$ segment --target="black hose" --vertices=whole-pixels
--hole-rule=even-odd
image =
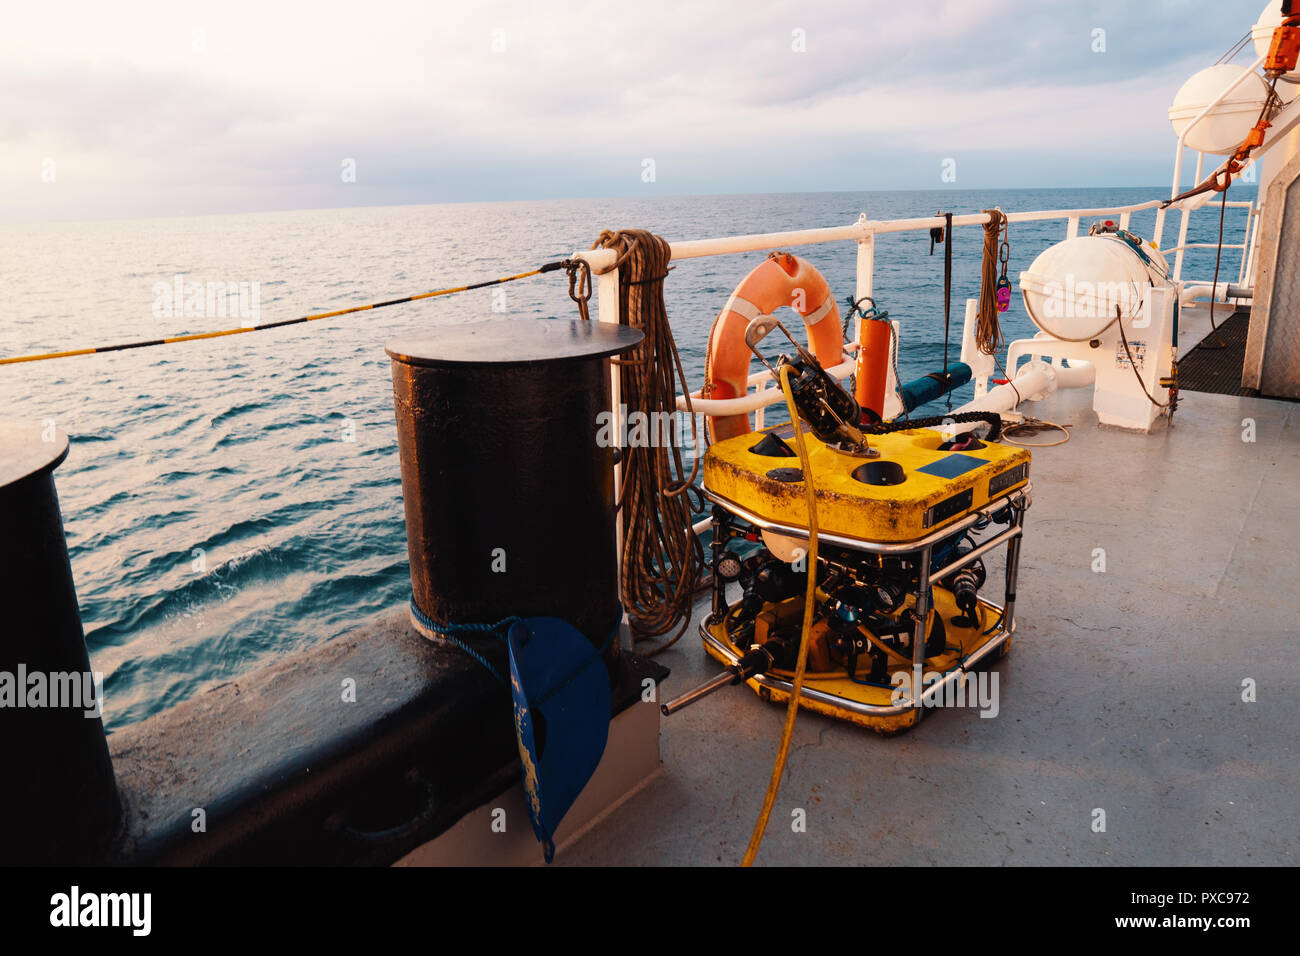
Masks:
[[[863,426],[864,433],[877,435],[917,428],[942,426],[951,423],[985,422],[991,426],[986,439],[996,442],[1002,435],[1002,419],[996,412],[972,411],[901,421],[897,420],[889,422]]]

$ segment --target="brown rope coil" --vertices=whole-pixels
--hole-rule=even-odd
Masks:
[[[987,355],[995,355],[1001,352],[1003,341],[997,309],[996,292],[998,277],[998,253],[1000,237],[1007,224],[1007,217],[999,208],[983,210],[991,218],[984,226],[981,287],[976,335],[976,343],[980,352]]]
[[[703,547],[691,528],[693,516],[690,497],[699,466],[698,454],[688,472],[674,434],[668,443],[658,442],[623,449],[621,494],[618,504],[623,535],[620,592],[635,640],[645,640],[678,629],[674,636],[641,653],[656,654],[675,643],[689,626],[695,595],[701,585],[706,564]],[[619,269],[620,322],[644,332],[645,338],[627,358],[614,361],[619,370],[620,400],[630,416],[637,411],[646,415],[645,422],[675,421],[677,393],[691,395],[664,304],[663,281],[670,268],[671,251],[668,241],[645,230],[604,231],[592,247],[616,251],[616,262],[602,272]],[[694,446],[698,439],[695,414],[688,408]],[[658,428],[651,427],[651,437],[662,437]]]

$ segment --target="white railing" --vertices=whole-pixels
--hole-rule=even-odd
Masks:
[[[1196,114],[1180,133],[1176,142],[1173,176],[1170,197],[1177,196],[1181,189],[1181,178],[1185,144],[1188,134],[1249,77],[1254,75],[1267,56],[1261,55],[1233,81],[1227,84],[1221,92]],[[1180,281],[1190,213],[1199,205],[1194,203],[1182,205],[1173,278]],[[1166,210],[1162,208],[1157,213],[1153,240],[1162,247],[1165,214]],[[1204,154],[1198,151],[1194,183],[1201,183],[1203,176]],[[1249,243],[1249,220],[1246,232]],[[1245,256],[1243,249],[1243,269]]]
[[[864,212],[855,223],[845,226],[671,242],[671,261],[847,241],[857,242],[855,301],[873,295],[875,237],[883,234],[924,231],[947,224],[946,217],[870,221]],[[1190,214],[1208,204],[1209,196],[1198,196],[1166,207],[1163,200],[1103,208],[1005,213],[1010,223],[1066,219],[1065,238],[1076,237],[1081,220],[1119,217],[1119,228],[1128,230],[1132,213],[1156,208],[1152,240],[1162,252],[1176,255],[1170,279],[1182,283],[1184,253],[1191,248],[1214,248],[1219,244],[1186,242]],[[692,395],[691,406],[697,416],[755,412],[758,426],[762,428],[763,408],[784,400],[779,389],[767,387],[773,377],[765,370],[749,376],[747,385],[755,391],[734,399],[709,401]],[[618,269],[611,268],[617,255],[611,250],[578,251],[573,256],[587,260],[594,276],[599,321],[619,323]],[[1058,362],[1043,363],[1033,349],[1034,340],[1021,340],[1008,348],[1008,358],[1031,357],[1026,383],[1040,378],[1054,388],[1060,378],[1064,387],[1078,387],[1091,383],[1092,366],[1084,361],[1068,367]],[[1237,285],[1252,284],[1261,211],[1257,202],[1231,201],[1226,206],[1247,209],[1242,242],[1222,245],[1228,249],[1241,249]],[[1264,57],[1259,58],[1192,119],[1177,140],[1171,199],[1179,194],[1186,134],[1260,66]],[[1270,135],[1255,154],[1256,161],[1300,123],[1299,96],[1275,118]],[[997,396],[988,392],[991,358],[972,370],[976,399],[971,405],[998,406]],[[844,361],[827,371],[842,379],[853,372],[861,319],[855,321],[852,342],[846,343]],[[1163,249],[1165,217],[1170,207],[1181,213],[1177,244]],[[952,227],[987,224],[990,217],[982,213],[952,217]],[[1197,286],[1219,301],[1227,301],[1228,285],[1205,282]],[[886,400],[897,403],[893,361],[887,371]],[[621,415],[618,375],[612,376],[612,405],[615,416]],[[968,340],[973,326],[974,300],[967,300],[964,335]],[[1202,182],[1205,154],[1197,152],[1195,182]],[[899,323],[895,320],[892,349],[898,349]],[[692,528],[698,534],[710,525],[706,518]],[[621,482],[621,467],[615,466],[616,496]],[[686,396],[678,396],[677,409],[687,411]],[[1023,394],[1016,389],[1014,399],[1004,403],[1014,407]],[[622,528],[618,531],[620,556],[622,549]],[[1016,376],[1016,367],[1008,363],[1009,374]],[[963,354],[974,354],[967,341]]]
[[[857,243],[855,301],[872,295],[874,276],[875,236],[884,234],[925,231],[945,225],[946,217],[938,216],[911,219],[871,220],[863,213],[856,222],[843,226],[672,242],[670,246],[672,261],[849,241]],[[1128,229],[1131,214],[1160,207],[1163,201],[1158,199],[1130,205],[1082,209],[1011,212],[1005,214],[1010,223],[1066,220],[1065,238],[1076,237],[1081,220],[1116,218],[1121,229]],[[749,376],[748,384],[756,390],[741,397],[724,400],[706,400],[692,395],[692,406],[696,415],[720,415],[757,412],[761,427],[763,408],[783,400],[780,390],[767,387],[772,375],[765,370]],[[594,289],[600,321],[619,322],[618,269],[600,273],[614,264],[615,252],[599,249],[574,253],[588,262],[595,277]],[[1248,253],[1253,251],[1252,224],[1258,224],[1258,213],[1250,202],[1233,202],[1228,205],[1250,207],[1244,241],[1224,247],[1243,250],[1238,275],[1239,284],[1248,277]],[[990,220],[986,213],[952,216],[952,227],[981,226]],[[1182,253],[1186,249],[1210,244],[1181,244],[1173,250],[1178,255],[1172,279],[1181,280]],[[853,359],[847,353],[843,362],[830,370],[842,379],[853,371]],[[857,319],[846,353],[854,352],[860,335]],[[987,374],[974,375],[978,395],[987,388]],[[885,394],[892,397],[896,384],[891,363]],[[613,409],[619,409],[618,381],[614,379]],[[678,396],[678,409],[686,411],[686,396]]]
[[[1182,189],[1181,178],[1188,134],[1235,90],[1253,76],[1267,57],[1260,55],[1198,112],[1180,133],[1176,144],[1170,197],[1178,196]],[[1233,201],[1226,203],[1228,207],[1247,208],[1242,244],[1224,244],[1223,249],[1241,249],[1237,285],[1252,285],[1259,228],[1260,202]],[[1295,98],[1270,119],[1271,125],[1261,145],[1254,150],[1252,160],[1256,166],[1273,148],[1286,141],[1289,133],[1300,125],[1300,98]],[[1214,248],[1218,244],[1190,243],[1186,241],[1190,214],[1211,202],[1211,195],[1205,194],[1177,207],[1181,213],[1177,243],[1166,251],[1176,255],[1172,276],[1175,281],[1181,281],[1184,252],[1192,248]],[[1166,209],[1157,211],[1153,239],[1162,249]],[[1197,151],[1194,184],[1204,181],[1205,153]],[[1220,175],[1229,161],[1226,157],[1215,166],[1214,175]],[[1261,195],[1266,183],[1260,182]]]
[[[1162,250],[1166,255],[1172,253],[1176,254],[1175,262],[1171,275],[1175,281],[1181,281],[1183,262],[1183,253],[1190,249],[1207,249],[1240,250],[1237,279],[1236,284],[1241,285],[1245,282],[1248,271],[1248,254],[1252,249],[1258,217],[1258,209],[1255,202],[1247,200],[1226,202],[1227,208],[1243,208],[1247,211],[1245,224],[1242,231],[1243,239],[1241,243],[1230,243],[1204,242],[1190,243],[1182,240],[1178,245]],[[1180,225],[1180,236],[1185,237],[1187,219],[1191,210],[1183,210],[1183,221]]]

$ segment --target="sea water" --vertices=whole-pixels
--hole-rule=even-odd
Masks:
[[[0,417],[53,423],[71,436],[71,454],[55,475],[93,670],[104,673],[105,724],[117,730],[280,656],[328,639],[410,598],[389,362],[382,345],[393,336],[455,323],[577,317],[562,271],[498,287],[249,335],[0,368]],[[673,240],[850,224],[863,212],[876,220],[975,211],[1098,207],[1146,201],[1162,194],[1153,188],[832,193],[458,204],[223,215],[188,218],[5,225],[0,230],[5,280],[0,356],[126,342],[290,318],[513,274],[588,247],[604,228],[646,228]],[[943,248],[922,231],[876,238],[874,298],[902,325],[900,371],[903,381],[941,368],[944,352]],[[764,253],[681,261],[664,284],[669,315],[692,389],[701,385],[707,330],[732,289]],[[965,298],[978,296],[983,229],[955,229],[948,361],[958,360]],[[856,245],[843,242],[795,250],[821,268],[840,302],[854,290]],[[1064,221],[1012,225],[1009,276],[1013,282],[1043,248],[1065,237]],[[1007,341],[1034,333],[1017,294],[1002,321]],[[1194,215],[1189,241],[1214,242],[1219,216],[1211,208]],[[1189,252],[1184,274],[1209,279],[1214,250]],[[1230,208],[1225,242],[1239,243],[1245,213]],[[1236,281],[1241,252],[1225,250],[1222,279]],[[1155,213],[1135,214],[1131,229],[1150,237]],[[1164,238],[1173,244],[1178,219],[1170,217]]]

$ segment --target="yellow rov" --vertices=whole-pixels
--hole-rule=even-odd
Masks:
[[[805,478],[789,423],[712,444],[703,461],[704,492],[712,502],[713,611],[700,626],[705,651],[727,668],[717,678],[663,706],[668,714],[721,687],[743,681],[766,701],[789,702],[809,573],[816,575],[815,600],[800,707],[892,735],[916,725],[926,708],[962,689],[964,674],[1007,653],[1014,628],[1015,589],[1024,516],[1030,501],[1030,452],[965,435],[952,440],[926,427],[869,436],[870,447],[826,442],[801,422],[817,511],[817,568],[805,568],[809,531]],[[985,555],[1005,546],[1005,597],[1002,606],[982,598]],[[738,583],[741,598],[728,604],[726,591]]]

